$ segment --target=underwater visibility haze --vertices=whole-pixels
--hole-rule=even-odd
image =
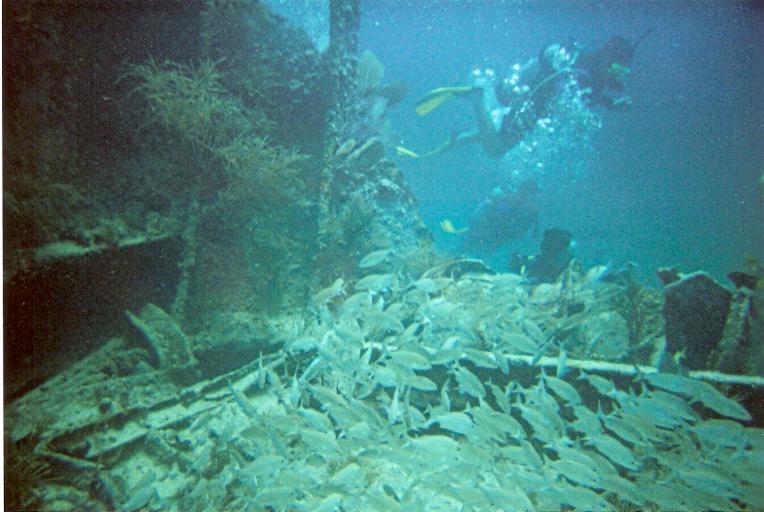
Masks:
[[[200,0],[155,2],[6,2],[3,7],[3,218],[4,480],[6,510],[95,511],[307,511],[764,510],[764,106],[764,10],[757,2],[627,1]]]

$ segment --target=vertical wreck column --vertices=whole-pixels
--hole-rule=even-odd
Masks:
[[[330,41],[326,56],[329,73],[332,79],[333,98],[328,117],[328,138],[340,136],[339,132],[351,108],[353,91],[357,60],[356,56],[358,49],[358,32],[360,25],[360,0],[330,0]]]
[[[341,141],[342,131],[352,110],[354,82],[357,62],[358,32],[360,24],[360,0],[329,0],[330,43],[324,56],[327,75],[330,77],[332,98],[327,114],[324,146],[325,150],[323,167],[320,174],[318,217],[318,251],[325,249],[329,221],[332,216],[332,186],[334,169],[331,162],[332,151]]]
[[[187,305],[189,298],[189,290],[193,271],[194,272],[197,258],[198,244],[198,236],[197,232],[199,220],[199,215],[200,207],[198,199],[198,190],[194,189],[191,201],[187,209],[188,214],[185,228],[181,234],[181,239],[183,242],[184,246],[178,266],[180,270],[180,277],[171,310],[173,318],[178,324],[185,325]]]

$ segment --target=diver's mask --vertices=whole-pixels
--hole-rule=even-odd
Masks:
[[[620,82],[622,82],[626,80],[630,74],[631,70],[629,66],[617,62],[613,62],[608,69],[608,74]]]

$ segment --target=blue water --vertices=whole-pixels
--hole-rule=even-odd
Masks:
[[[359,49],[371,49],[386,66],[385,81],[404,80],[411,94],[392,114],[393,126],[406,146],[423,150],[440,144],[454,131],[469,128],[473,120],[468,102],[451,102],[422,119],[413,112],[413,101],[436,86],[464,84],[471,70],[482,66],[502,70],[514,63],[523,63],[550,43],[574,41],[594,49],[615,34],[634,40],[650,28],[654,31],[637,49],[625,91],[633,97],[632,111],[616,112],[595,108],[603,126],[593,133],[591,148],[575,148],[575,143],[554,162],[542,162],[557,169],[546,177],[539,201],[540,229],[521,239],[511,241],[495,254],[481,256],[501,267],[508,251],[536,252],[543,229],[554,227],[570,230],[577,240],[577,255],[585,264],[635,262],[641,277],[652,279],[655,268],[675,264],[685,271],[705,269],[718,276],[741,266],[745,254],[764,255],[764,209],[758,180],[764,169],[763,46],[764,16],[752,3],[708,2],[575,2],[364,2]],[[489,159],[478,145],[462,147],[426,161],[398,160],[419,199],[421,212],[439,247],[459,253],[462,246],[437,226],[446,217],[464,226],[475,208],[497,186],[505,186],[509,180],[506,162]],[[579,167],[578,175],[567,171]]]

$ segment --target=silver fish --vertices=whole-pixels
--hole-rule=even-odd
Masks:
[[[706,407],[721,415],[742,421],[751,421],[752,418],[750,414],[742,405],[718,391],[715,387],[710,384],[704,382],[696,381],[694,391],[693,399],[699,401]]]
[[[420,391],[424,391],[428,392],[437,391],[437,387],[436,383],[426,377],[415,375],[404,379],[404,384],[412,388]]]
[[[612,437],[605,435],[601,435],[595,437],[589,438],[588,442],[594,446],[600,453],[615,463],[627,469],[636,470],[640,469],[640,463],[629,449]]]
[[[372,293],[379,293],[391,287],[393,283],[393,274],[372,274],[363,278],[355,283],[354,288],[357,291],[367,290]]]
[[[491,353],[474,349],[466,348],[463,352],[464,357],[478,367],[489,369],[497,369],[498,366]]]
[[[320,305],[325,304],[333,299],[343,293],[344,279],[340,277],[334,281],[331,285],[323,289],[318,292],[313,296],[313,300],[315,303]]]
[[[560,475],[566,478],[575,484],[579,484],[591,488],[601,488],[601,481],[599,475],[591,467],[572,460],[562,458],[550,463],[550,466]]]
[[[544,379],[546,386],[550,388],[557,395],[570,405],[577,405],[581,404],[581,398],[577,390],[569,383],[559,378],[550,376],[546,376]]]
[[[360,269],[370,268],[379,265],[385,261],[391,252],[391,249],[383,249],[370,252],[363,258],[361,260],[358,265]]]
[[[329,479],[328,483],[334,487],[338,487],[348,492],[358,488],[365,487],[364,474],[359,465],[352,462],[338,471]]]
[[[427,370],[431,369],[431,365],[427,358],[419,353],[407,350],[400,350],[390,353],[391,360],[404,367],[414,370]]]
[[[485,398],[485,390],[479,378],[464,367],[458,366],[455,370],[455,374],[456,380],[459,386],[460,393],[467,394],[476,398]]]
[[[449,412],[431,419],[426,422],[424,426],[427,428],[437,423],[442,428],[459,434],[466,435],[470,433],[474,428],[474,424],[470,416],[462,412]]]

